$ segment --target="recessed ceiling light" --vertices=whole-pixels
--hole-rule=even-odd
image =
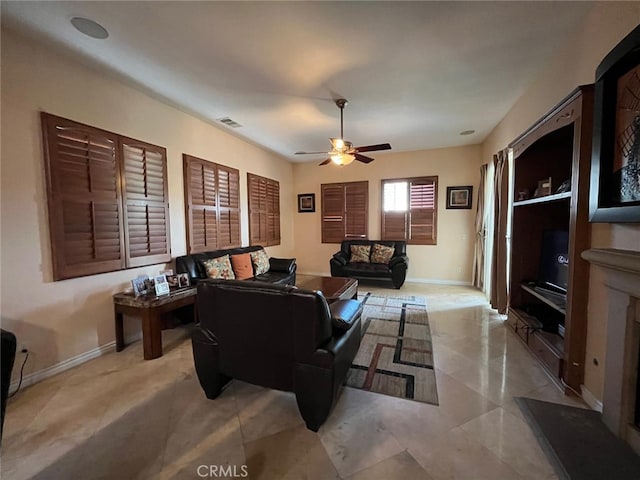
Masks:
[[[106,39],[109,35],[108,31],[104,27],[92,20],[80,17],[73,17],[70,21],[73,26],[79,31],[84,34],[90,37],[97,39]]]
[[[460,132],[460,135],[464,136],[473,134],[474,132],[475,134],[475,130],[467,130]]]

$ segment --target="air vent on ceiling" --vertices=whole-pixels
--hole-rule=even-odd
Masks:
[[[242,127],[242,125],[233,120],[228,117],[223,117],[216,120],[228,126],[233,128],[237,128]]]

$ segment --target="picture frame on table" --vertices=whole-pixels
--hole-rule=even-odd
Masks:
[[[161,274],[154,277],[154,289],[157,296],[165,295],[170,293],[170,287],[165,274]]]
[[[590,222],[640,222],[640,100],[640,25],[628,35],[605,57],[597,68],[594,95],[594,120],[589,204]]]
[[[306,194],[298,194],[298,212],[300,213],[311,212],[315,212],[315,193],[308,193]]]
[[[187,273],[179,273],[181,274],[177,274],[178,286],[179,288],[188,287],[190,286],[190,281],[189,274]]]
[[[446,209],[472,209],[472,196],[473,186],[452,186],[447,188],[447,194]]]
[[[131,280],[134,296],[137,297],[145,295],[149,293],[148,282],[148,276],[143,275],[135,278],[136,279]]]

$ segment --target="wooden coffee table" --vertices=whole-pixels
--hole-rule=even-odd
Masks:
[[[307,275],[297,275],[296,282],[297,287],[309,290],[317,290],[321,291],[329,303],[333,302],[340,299],[357,299],[358,280],[345,277],[330,277]]]

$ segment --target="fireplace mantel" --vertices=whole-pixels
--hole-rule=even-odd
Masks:
[[[603,268],[606,275],[605,284],[608,289],[607,339],[604,370],[603,421],[614,433],[628,442],[636,452],[640,455],[640,431],[634,425],[636,398],[636,384],[639,380],[638,373],[638,353],[640,346],[640,252],[614,249],[601,249],[595,248],[584,251],[581,256],[592,264]]]
[[[596,248],[587,250],[582,253],[583,258],[593,264],[607,268],[636,274],[640,276],[640,252],[636,251],[602,248]]]

